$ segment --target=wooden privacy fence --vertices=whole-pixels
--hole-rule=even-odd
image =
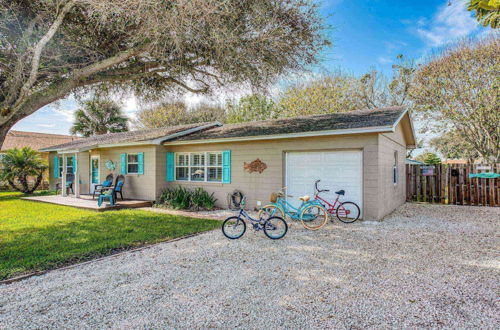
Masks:
[[[406,164],[406,174],[407,178],[406,183],[407,201],[414,201],[434,203],[464,205],[493,206],[500,206],[500,178],[493,179],[477,178],[469,178],[469,174],[474,173],[489,172],[500,173],[500,164],[491,166],[481,165],[457,165],[453,164],[447,165],[431,165],[433,166]]]

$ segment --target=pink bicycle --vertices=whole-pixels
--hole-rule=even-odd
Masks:
[[[340,202],[339,199],[341,195],[345,195],[345,190],[340,190],[336,192],[337,196],[333,204],[324,199],[320,197],[320,193],[325,192],[329,192],[329,190],[320,190],[318,187],[318,183],[322,180],[316,180],[315,185],[315,199],[319,201],[332,216],[335,215],[341,222],[348,223],[352,223],[359,219],[360,213],[360,208],[356,203],[347,201],[345,202]]]

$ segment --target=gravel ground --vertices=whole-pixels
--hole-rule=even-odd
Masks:
[[[499,233],[500,208],[489,208],[406,204],[381,223],[330,224],[318,232],[305,231],[296,222],[283,240],[273,241],[266,238],[262,232],[255,234],[250,229],[241,240],[233,241],[225,239],[219,230],[176,242],[159,244],[151,248],[64,270],[53,271],[43,275],[0,287],[0,328],[254,328],[359,328],[372,327],[422,328],[497,328],[500,323],[499,285],[500,281]]]

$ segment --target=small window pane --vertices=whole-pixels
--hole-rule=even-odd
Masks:
[[[203,167],[191,167],[191,180],[194,181],[204,181],[205,179],[205,171]]]
[[[213,167],[209,168],[208,169],[208,176],[207,180],[212,182],[215,181],[215,182],[222,181],[222,168],[218,167],[217,168]]]
[[[176,179],[179,180],[187,180],[189,179],[188,172],[188,168],[186,167],[179,167],[177,168],[176,169]]]
[[[213,153],[211,153],[209,154],[209,158],[208,161],[209,159],[208,165],[217,165],[217,155]]]
[[[66,170],[67,174],[73,174],[73,157],[67,157],[67,165]]]
[[[138,154],[128,154],[128,162],[131,163],[138,163]]]
[[[191,162],[191,166],[197,166],[204,165],[205,163],[205,155],[203,154],[192,154]]]
[[[222,161],[222,153],[218,153],[217,156],[218,161],[218,165],[221,166],[223,162]]]
[[[177,161],[176,165],[181,166],[187,166],[188,164],[188,155],[180,154],[181,155],[177,155]]]
[[[128,164],[128,173],[138,173],[138,164]]]

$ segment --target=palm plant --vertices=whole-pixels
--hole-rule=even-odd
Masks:
[[[77,110],[75,113],[75,120],[73,125],[70,130],[71,134],[80,134],[86,137],[111,133],[128,131],[128,118],[122,114],[122,112],[118,104],[111,100],[96,98],[81,103],[82,108]]]
[[[26,194],[31,194],[36,190],[42,181],[44,173],[48,167],[45,161],[40,156],[38,152],[29,147],[24,147],[20,149],[16,148],[5,151],[7,152],[0,158],[0,162],[2,169],[0,172],[0,179],[7,181],[12,188]],[[29,177],[34,177],[35,180],[30,186]]]

